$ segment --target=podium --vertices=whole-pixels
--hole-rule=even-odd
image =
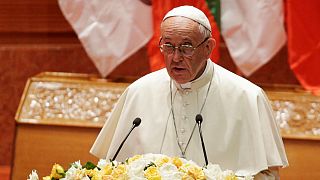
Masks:
[[[12,172],[12,179],[26,179],[32,169],[37,169],[40,177],[50,174],[51,168],[54,163],[58,163],[67,168],[69,164],[80,159],[83,164],[87,161],[97,162],[97,159],[88,153],[101,128],[110,114],[115,104],[122,93],[129,84],[110,82],[104,79],[100,79],[93,75],[65,73],[43,73],[29,79],[27,83],[16,114],[16,131],[14,156]],[[274,110],[276,119],[280,125],[281,131],[289,162],[289,168],[281,169],[280,173],[281,179],[317,179],[320,175],[319,163],[320,159],[318,155],[320,151],[320,97],[315,96],[297,87],[293,87],[275,86],[271,87],[263,86]]]
[[[61,164],[64,167],[69,167],[70,163],[80,160],[83,164],[88,161],[96,163],[97,158],[90,154],[89,151],[100,130],[108,117],[114,105],[128,84],[124,83],[113,83],[103,79],[99,79],[95,76],[83,74],[57,73],[43,73],[29,79],[27,83],[16,114],[16,128],[14,158],[12,173],[12,179],[26,179],[33,169],[37,170],[40,178],[50,174],[53,163]]]

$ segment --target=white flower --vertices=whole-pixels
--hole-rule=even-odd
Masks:
[[[177,167],[175,165],[168,163],[166,163],[162,165],[159,170],[160,172],[160,174],[163,180],[181,180],[181,179],[183,175],[183,173],[178,171]]]
[[[75,161],[77,162],[72,163],[70,168],[67,170],[65,178],[60,179],[63,180],[72,180],[76,179],[85,180],[87,179],[87,176],[85,176],[85,171],[86,170],[82,169],[82,165],[81,165],[80,161]]]
[[[145,179],[144,176],[144,168],[148,165],[153,162],[158,158],[160,158],[160,156],[156,154],[145,154],[140,158],[128,164],[128,170],[129,168],[128,175],[130,179]]]
[[[112,176],[114,170],[120,165],[124,172],[117,172],[120,177],[127,179],[127,178],[135,180],[145,180],[147,176],[148,178],[155,174],[158,179],[161,175],[161,180],[179,180],[183,178],[191,178],[190,173],[198,177],[204,178],[204,177],[208,180],[219,180],[232,179],[236,177],[234,172],[230,170],[222,171],[219,165],[210,163],[206,168],[201,168],[193,161],[175,157],[171,158],[165,155],[159,154],[147,154],[143,155],[137,155],[129,159],[124,163],[119,162],[115,161],[111,162],[105,159],[100,159],[97,165],[97,167],[94,171],[83,168],[79,160],[71,164],[71,167],[67,170],[65,178],[59,180],[90,180],[89,176],[93,178],[101,179],[103,174],[107,174],[108,176]],[[39,180],[37,173],[34,169],[29,176],[29,180]],[[244,176],[240,177],[237,177],[237,179],[242,180],[253,180],[253,176]],[[144,171],[144,168],[150,165],[154,167],[149,167],[147,171]],[[249,174],[247,173],[241,173],[244,174]]]
[[[65,178],[62,180],[66,180],[70,179],[75,178],[78,170],[76,167],[72,166],[67,170]]]
[[[87,176],[85,176],[80,179],[81,180],[89,180],[91,179]]]
[[[105,166],[106,166],[111,163],[109,162],[111,161],[104,159],[100,159],[98,162],[97,167],[99,167],[101,169],[105,168]]]
[[[71,164],[71,166],[76,168],[77,169],[82,169],[82,165],[81,165],[80,161],[81,160],[77,161]]]
[[[31,174],[30,174],[28,179],[26,180],[39,180],[38,174],[37,174],[36,170],[32,170]]]
[[[203,169],[203,170],[206,177],[206,179],[211,180],[218,180],[223,179],[222,171],[219,165],[216,164],[212,164],[210,163],[206,166],[208,167]]]
[[[143,173],[144,169],[150,162],[151,161],[142,158],[141,159],[131,162],[128,166],[129,171],[128,174],[129,178],[135,179],[144,178],[144,174]]]

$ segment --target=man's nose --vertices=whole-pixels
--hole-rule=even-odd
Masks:
[[[181,50],[179,48],[175,48],[173,54],[173,61],[179,62],[180,61],[184,58],[183,57]]]

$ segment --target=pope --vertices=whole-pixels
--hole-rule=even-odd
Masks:
[[[288,163],[277,123],[274,118],[272,110],[267,97],[262,89],[245,79],[232,73],[211,61],[209,58],[212,51],[215,47],[215,42],[211,34],[211,27],[209,21],[203,12],[193,6],[180,6],[169,11],[163,19],[161,26],[161,37],[159,41],[159,47],[165,59],[166,68],[146,75],[130,85],[121,96],[109,119],[107,120],[90,151],[94,155],[100,158],[112,158],[131,126],[134,119],[138,117],[142,119],[141,125],[133,131],[119,154],[118,159],[122,161],[136,154],[155,153],[184,157],[200,164],[206,164],[202,151],[201,141],[195,118],[199,114],[203,117],[202,132],[209,162],[219,164],[221,168],[233,170],[238,176],[255,175],[255,179],[279,179],[279,167],[286,167]]]

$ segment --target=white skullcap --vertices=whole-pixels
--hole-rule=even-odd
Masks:
[[[205,14],[200,10],[192,6],[179,6],[181,7],[177,7],[169,11],[165,16],[162,21],[170,17],[174,17],[179,16],[188,18],[195,21],[199,23],[205,27],[209,30],[211,31],[211,26],[209,21]]]

